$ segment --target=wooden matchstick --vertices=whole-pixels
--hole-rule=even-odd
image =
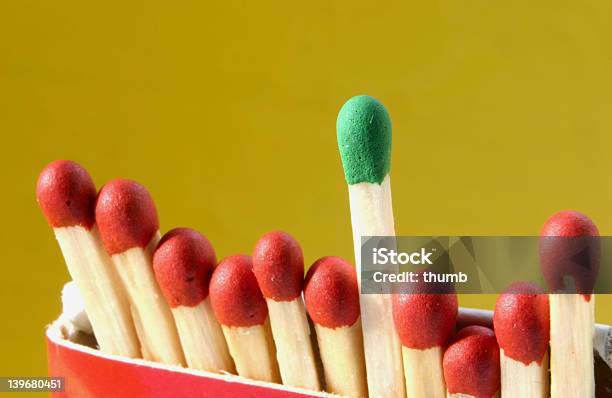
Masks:
[[[345,179],[348,184],[354,247],[358,281],[361,277],[361,238],[367,236],[395,236],[390,185],[391,123],[385,107],[374,98],[364,95],[351,98],[345,103],[338,115],[337,124],[338,145],[344,169]],[[391,306],[391,296],[383,294],[363,294],[360,299],[369,395],[373,397],[383,397],[387,398],[406,397],[400,341],[394,327]]]
[[[549,397],[548,364],[548,350],[550,334],[549,298],[539,286],[529,283],[518,282],[509,286],[497,299],[493,318],[495,333],[500,349],[501,383],[501,395],[506,397],[539,398]]]
[[[96,205],[96,219],[104,245],[111,258],[127,292],[129,298],[137,332],[142,345],[142,352],[145,359],[176,365],[185,365],[185,361],[171,311],[162,294],[155,278],[152,266],[152,254],[159,240],[158,221],[157,212],[152,199],[146,189],[141,185],[133,181],[118,178],[106,184],[99,193]]]
[[[250,379],[280,383],[280,377],[275,355],[275,348],[268,318],[268,311],[265,300],[255,278],[251,257],[244,255],[232,255],[221,261],[216,268],[212,276],[210,284],[210,297],[213,310],[222,327],[229,349],[239,375]]]
[[[272,331],[276,347],[276,353],[283,384],[298,387],[314,390],[320,390],[320,385],[310,337],[310,329],[301,295],[303,286],[304,274],[304,264],[302,251],[297,241],[287,233],[276,231],[265,234],[257,243],[253,253],[253,269],[259,285],[267,303]]]
[[[58,160],[47,165],[41,173],[37,185],[37,200],[54,232],[61,249],[70,274],[77,285],[84,302],[85,308],[101,350],[108,353],[134,358],[141,357],[140,344],[133,323],[128,300],[110,258],[104,249],[95,222],[95,212],[96,190],[92,179],[84,168],[72,161]]]
[[[350,397],[367,397],[367,390],[361,324],[359,313],[359,293],[356,274],[354,268],[343,259],[336,257],[323,257],[315,262],[307,273],[304,292],[307,310],[315,326],[320,354],[323,365],[327,390],[332,393]]]
[[[469,326],[459,331],[452,342],[444,352],[443,361],[444,376],[447,389],[447,397],[452,398],[500,398],[500,372],[499,349],[493,330],[480,326]]]
[[[229,353],[221,327],[215,317],[208,297],[210,279],[216,263],[216,256],[213,248],[209,241],[197,231],[186,228],[177,228],[166,233],[158,245],[153,257],[153,265],[157,281],[172,311],[187,364],[191,368],[215,372],[234,372],[234,365]]]
[[[550,290],[550,352],[551,398],[568,397],[580,397],[591,398],[595,395],[593,346],[594,326],[594,298],[593,291],[599,268],[600,251],[599,234],[597,227],[587,216],[575,211],[562,211],[550,217],[540,231],[540,261],[543,275]],[[578,293],[568,295],[568,291]]]
[[[411,398],[446,398],[446,388],[442,365],[442,360],[445,346],[455,327],[458,310],[458,303],[456,294],[428,294],[402,293],[393,296],[393,312],[395,325],[401,341],[407,392],[407,396]]]

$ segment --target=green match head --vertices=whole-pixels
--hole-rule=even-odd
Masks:
[[[351,185],[364,182],[381,184],[390,169],[391,140],[391,122],[385,106],[374,98],[366,95],[360,95],[349,99],[343,106],[339,113],[336,124],[338,144],[347,183]]]

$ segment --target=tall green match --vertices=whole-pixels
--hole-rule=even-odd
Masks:
[[[384,105],[374,98],[366,95],[361,95],[352,98],[346,102],[340,111],[337,120],[337,132],[338,144],[347,183],[351,185],[365,182],[381,184],[390,169],[390,160],[392,141],[392,132],[391,121]]]
[[[395,236],[389,173],[392,141],[392,132],[391,123],[387,110],[381,102],[367,95],[361,95],[349,99],[340,110],[337,120],[337,139],[346,181],[348,185],[355,256],[358,277],[361,282],[361,238],[368,236]],[[361,299],[361,317],[363,328],[365,356],[369,397],[405,398],[406,394],[402,357],[401,345],[394,328],[391,296],[383,294],[362,294]]]

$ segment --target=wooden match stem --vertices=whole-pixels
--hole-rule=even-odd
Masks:
[[[442,365],[443,351],[443,347],[433,347],[424,350],[414,349],[402,346],[402,352],[407,392],[408,398],[442,398],[446,397],[446,388]]]
[[[278,383],[280,382],[280,376],[275,355],[275,348],[270,328],[269,319],[264,324],[247,327],[234,327],[222,325],[222,329],[228,345],[229,350],[236,366],[237,371],[240,376],[251,379],[256,380]]]
[[[54,228],[54,232],[59,244],[69,271],[73,280],[77,284],[95,335],[101,350],[108,353],[133,358],[141,357],[140,343],[133,323],[128,299],[110,258],[106,252],[96,226],[89,230],[79,226]]]
[[[574,397],[594,398],[594,368],[593,347],[594,325],[594,307],[595,295],[591,295],[590,301],[586,301],[582,295],[572,294],[552,294],[548,296],[550,301],[551,339],[550,345],[551,391],[551,398]]]
[[[279,365],[282,382],[286,385],[314,390],[321,389],[311,342],[309,326],[302,298],[300,296],[291,301],[276,301],[266,298],[272,331],[276,348],[276,355]]]
[[[120,277],[125,287],[130,300],[132,312],[136,327],[142,346],[142,352],[145,359],[176,365],[185,365],[185,361],[174,320],[169,307],[162,294],[156,281],[152,267],[152,253],[160,237],[159,231],[146,248],[134,247],[122,253],[115,254],[111,256]]]
[[[379,294],[361,294],[360,301],[368,385],[370,398],[404,398],[406,394],[401,351],[401,345],[394,326],[391,307],[391,295]],[[390,185],[390,177],[387,175],[381,184],[363,183],[349,185],[349,194],[354,245],[358,281],[361,282],[361,238],[365,236],[395,236]]]
[[[348,397],[359,398],[368,396],[368,389],[366,383],[366,374],[364,358],[361,322],[359,318],[353,325],[333,329],[324,327],[315,323],[318,344],[324,371],[327,391],[333,393]]]
[[[548,353],[546,353],[541,363],[532,362],[528,365],[506,356],[503,349],[500,349],[501,385],[501,395],[505,397],[536,398],[544,398],[549,397],[548,355]]]
[[[181,306],[170,308],[174,317],[187,364],[191,368],[219,373],[223,372],[234,373],[235,369],[233,361],[231,357],[220,325],[214,315],[209,298],[207,298],[194,307]]]
[[[473,396],[468,394],[460,394],[462,393],[452,394],[448,393],[447,397],[450,398],[477,398]],[[500,392],[498,392],[493,396],[490,398],[499,398],[501,397]]]

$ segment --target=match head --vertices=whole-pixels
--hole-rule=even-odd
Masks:
[[[499,348],[493,332],[489,328],[490,333],[474,329],[450,345],[444,353],[443,364],[444,376],[448,392],[452,394],[467,394],[479,398],[491,398],[500,390],[500,363]]]
[[[454,330],[458,311],[458,303],[456,294],[395,294],[392,299],[393,317],[396,329],[402,345],[410,348],[423,350],[433,347],[441,347],[445,345]]]
[[[300,296],[302,291],[304,276],[304,263],[302,251],[298,242],[286,232],[274,231],[266,234],[260,238],[255,247],[253,254],[253,269],[260,287],[265,297],[277,301],[291,301]]]
[[[89,229],[95,224],[95,217],[96,188],[90,176],[84,168],[75,162],[68,160],[57,160],[50,163],[42,170],[37,181],[36,194],[38,203],[51,227],[56,228],[75,226],[79,226]]]
[[[471,325],[463,328],[458,331],[455,335],[452,340],[453,343],[466,337],[474,335],[479,335],[490,336],[494,337],[495,335],[493,330],[485,326],[477,325]]]
[[[98,196],[95,211],[95,215],[102,239],[109,254],[118,254],[135,247],[146,247],[159,229],[159,223],[155,205],[147,189],[137,182],[125,179],[115,179],[103,186]]]
[[[359,299],[359,291],[355,269],[346,261],[338,257],[329,256],[317,260],[310,268],[306,276],[304,292],[305,303],[307,311],[314,322],[324,327],[334,329],[340,327],[353,325],[358,319],[360,314]]]
[[[391,122],[387,111],[383,104],[374,98],[366,95],[360,95],[349,99],[340,110],[336,123],[338,144],[347,183],[351,185],[364,182],[380,184],[390,170],[390,162],[392,138]]]
[[[594,288],[599,270],[600,260],[600,247],[599,232],[595,224],[584,214],[574,211],[563,211],[555,214],[547,220],[540,232],[539,253],[542,273],[551,292],[566,292],[583,294],[588,302]]]
[[[244,255],[232,255],[222,260],[218,265],[213,273],[210,284],[210,297],[213,310],[219,322],[224,325],[232,327],[247,327],[264,324],[267,318],[268,312],[267,306],[254,274],[251,257]]]
[[[216,256],[213,248],[209,241],[201,234],[193,229],[185,228],[177,228],[166,233],[157,246],[153,258],[153,265],[156,279],[170,307],[187,306],[192,307],[197,305],[208,297],[210,280],[216,263]]]
[[[582,213],[575,211],[568,210],[566,211],[561,211],[553,215],[545,222],[540,231],[540,236],[567,237],[592,236],[599,236],[599,232],[598,229],[591,219]]]
[[[548,297],[539,286],[531,283],[518,282],[511,285],[497,298],[493,319],[495,332],[499,346],[503,349],[506,356],[528,365],[533,362],[540,364],[548,350],[550,338],[550,326],[549,303]]]

